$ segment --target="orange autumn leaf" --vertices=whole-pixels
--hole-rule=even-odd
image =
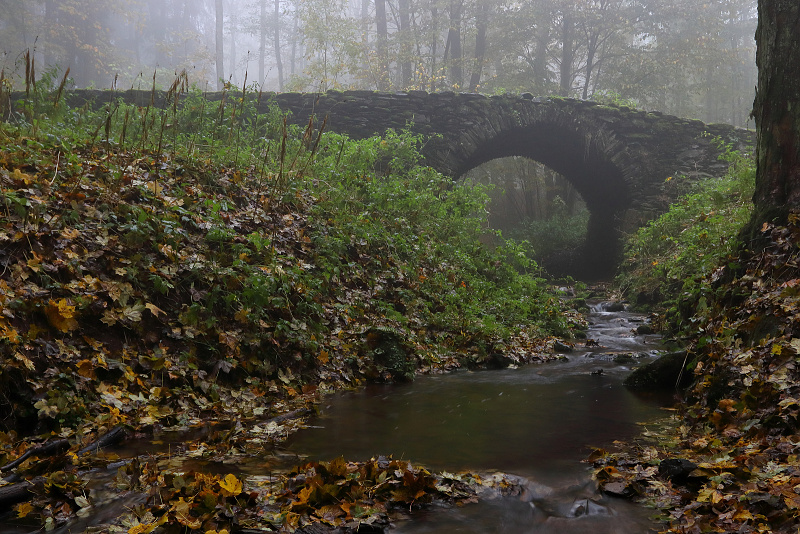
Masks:
[[[92,361],[88,359],[82,359],[77,365],[78,375],[88,378],[95,378],[94,365]]]

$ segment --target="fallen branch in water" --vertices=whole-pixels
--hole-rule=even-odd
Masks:
[[[29,481],[24,481],[0,487],[0,509],[31,499],[34,495],[32,490],[38,486],[42,486],[44,482],[44,477],[37,477]]]
[[[50,456],[67,450],[70,446],[67,439],[60,439],[55,441],[36,446],[30,448],[17,459],[1,467],[0,468],[0,472],[3,472],[11,470],[15,468],[30,457],[34,457]]]
[[[79,457],[90,452],[97,453],[101,449],[122,441],[126,436],[125,430],[123,426],[117,426],[90,444],[81,449],[76,453]]]

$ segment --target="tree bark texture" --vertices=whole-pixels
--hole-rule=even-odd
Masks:
[[[796,0],[759,0],[759,22],[756,34],[757,48],[758,82],[754,108],[757,131],[757,174],[754,198],[755,208],[752,225],[758,227],[767,219],[785,217],[792,208],[800,208],[800,2]]]

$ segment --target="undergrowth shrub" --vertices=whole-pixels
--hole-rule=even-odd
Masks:
[[[547,219],[543,220],[529,219],[522,223],[520,227],[509,233],[510,238],[527,240],[532,248],[532,257],[542,259],[560,250],[571,249],[577,249],[585,242],[590,213],[587,209],[574,214],[558,213]]]
[[[319,253],[329,262],[335,258],[343,258],[342,251],[382,258],[396,269],[396,276],[417,280],[429,302],[419,307],[423,319],[435,326],[472,331],[489,330],[493,335],[508,336],[516,326],[535,324],[551,332],[566,334],[568,324],[557,311],[557,299],[552,299],[535,263],[527,257],[524,244],[498,238],[502,244],[491,249],[479,241],[488,231],[487,195],[485,186],[462,186],[429,168],[419,165],[421,137],[409,133],[388,131],[385,136],[355,141],[333,134],[323,136],[312,179],[319,202],[314,210],[327,220],[324,239],[318,243]],[[338,272],[354,269],[354,265],[341,261],[328,266]],[[412,311],[406,310],[400,321],[407,321]]]

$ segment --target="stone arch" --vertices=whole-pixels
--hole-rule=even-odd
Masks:
[[[621,254],[621,232],[627,211],[630,207],[633,199],[630,174],[634,167],[624,146],[616,140],[614,134],[595,124],[586,124],[571,117],[568,123],[564,117],[551,116],[508,128],[482,140],[460,163],[453,174],[458,179],[469,170],[494,159],[515,156],[525,157],[540,162],[565,177],[581,195],[591,214],[584,245],[579,250],[568,252],[550,260],[552,270],[584,279],[603,279],[613,275]],[[467,131],[464,136],[474,139],[474,135]]]

